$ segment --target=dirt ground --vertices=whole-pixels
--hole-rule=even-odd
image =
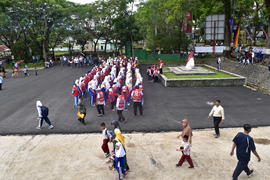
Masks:
[[[0,155],[1,159],[0,168],[0,180],[34,180],[38,179],[55,180],[115,180],[117,172],[109,170],[102,152],[100,148],[101,142],[101,134],[81,134],[79,135],[48,135],[26,136],[0,136]],[[231,175],[237,162],[236,157],[230,157],[229,154],[232,143],[231,140],[237,132],[242,131],[242,129],[237,128],[235,129],[221,129],[222,136],[218,139],[212,138],[213,130],[204,130],[194,131],[192,155],[195,165],[195,169],[188,169],[188,165],[186,162],[181,168],[176,168],[175,165],[179,159],[180,153],[174,150],[180,145],[180,140],[176,139],[177,132],[161,133],[149,133],[125,134],[127,146],[128,161],[131,171],[126,178],[128,180],[174,180],[178,179],[197,180],[208,180],[231,179]],[[270,179],[270,127],[254,128],[251,134],[257,143],[257,150],[263,160],[259,163],[253,155],[249,166],[255,169],[255,174],[249,179],[254,180],[266,180]],[[239,179],[247,179],[246,175],[242,173]]]

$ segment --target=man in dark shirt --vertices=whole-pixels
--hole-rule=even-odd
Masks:
[[[253,170],[251,170],[248,168],[248,164],[250,160],[250,156],[251,152],[257,157],[259,162],[261,161],[260,157],[256,151],[256,148],[253,139],[249,134],[251,131],[251,125],[247,124],[245,124],[244,127],[244,132],[240,132],[235,136],[233,140],[233,144],[232,149],[230,155],[233,156],[234,154],[234,150],[236,147],[236,153],[238,161],[238,163],[234,171],[233,176],[233,180],[237,180],[239,175],[241,174],[243,170],[245,171],[248,176],[250,176],[253,172]]]

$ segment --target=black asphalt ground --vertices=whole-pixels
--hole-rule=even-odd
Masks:
[[[4,84],[4,88],[0,93],[0,135],[17,134],[38,134],[61,133],[77,133],[100,132],[99,125],[102,121],[109,125],[112,120],[117,118],[116,112],[113,112],[106,106],[104,117],[96,117],[97,113],[95,107],[90,107],[87,99],[87,109],[86,126],[79,123],[76,119],[76,110],[73,106],[73,99],[71,95],[71,88],[75,79],[81,75],[87,72],[88,68],[80,68],[62,67],[58,66],[51,69],[40,70],[38,76],[31,75],[30,77],[14,79],[8,78]],[[243,87],[219,87],[165,88],[160,84],[148,82],[145,77],[145,98],[144,115],[135,117],[131,106],[127,112],[123,113],[127,119],[127,123],[122,125],[123,130],[127,132],[135,131],[146,132],[152,132],[180,130],[180,120],[185,118],[189,119],[193,128],[208,128],[212,127],[212,120],[206,119],[211,108],[206,102],[221,98],[225,112],[225,123],[222,127],[237,127],[241,126],[245,123],[249,123],[255,126],[263,126],[270,125],[270,96],[253,91]],[[49,117],[56,127],[52,130],[48,130],[46,123],[41,131],[35,129],[38,123],[35,104],[36,100],[40,100],[51,109]]]

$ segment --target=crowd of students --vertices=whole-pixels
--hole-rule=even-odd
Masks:
[[[83,101],[84,99],[88,101],[90,106],[96,107],[98,113],[97,117],[105,116],[105,106],[107,103],[112,111],[117,111],[118,119],[112,122],[113,130],[108,130],[105,123],[101,123],[101,126],[103,137],[102,149],[106,158],[109,158],[109,162],[113,162],[113,166],[110,167],[117,170],[119,179],[122,179],[126,174],[129,169],[127,163],[125,141],[118,122],[125,122],[126,120],[123,113],[133,101],[134,114],[136,117],[138,109],[141,116],[143,113],[143,105],[144,101],[143,86],[143,78],[138,67],[138,58],[127,58],[124,56],[120,56],[115,58],[108,58],[100,57],[99,60],[100,64],[95,66],[86,74],[76,80],[72,88],[72,95],[74,99],[74,107],[80,107],[77,114],[79,121],[85,124],[86,109]],[[113,150],[109,151],[108,142],[113,142]]]
[[[144,101],[143,94],[143,80],[142,76],[138,67],[138,62],[137,58],[131,58],[129,59],[123,56],[114,58],[109,58],[99,57],[100,64],[93,67],[88,73],[76,80],[73,86],[72,90],[72,94],[74,98],[74,106],[78,106],[83,99],[89,98],[89,104],[92,106],[96,106],[99,118],[100,117],[106,114],[104,108],[107,103],[113,111],[117,110],[118,118],[119,121],[126,121],[123,115],[123,111],[127,110],[127,108],[133,99],[134,116],[138,115],[137,114],[137,109],[139,109],[140,115],[143,115],[143,105]]]

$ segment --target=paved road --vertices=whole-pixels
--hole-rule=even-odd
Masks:
[[[7,79],[4,86],[4,90],[0,92],[0,135],[15,134],[37,134],[60,133],[76,133],[99,132],[99,124],[104,121],[108,124],[117,117],[116,113],[106,108],[104,117],[99,118],[95,108],[87,106],[88,112],[86,121],[88,125],[84,126],[76,120],[76,109],[72,107],[71,87],[75,79],[86,72],[87,68],[56,67],[46,70],[40,70],[38,76],[32,76],[25,78],[11,79]],[[241,126],[245,123],[251,123],[252,125],[261,126],[270,125],[269,115],[270,117],[270,96],[261,94],[242,87],[221,87],[177,88],[165,88],[160,84],[152,83],[145,81],[145,109],[144,116],[140,116],[134,117],[131,106],[124,114],[128,121],[126,124],[122,124],[123,130],[128,132],[135,131],[149,132],[152,131],[172,131],[180,129],[179,121],[184,118],[188,118],[193,128],[207,128],[212,127],[212,121],[207,119],[207,115],[211,108],[206,102],[218,98],[222,100],[226,115],[226,122],[223,127],[236,127]],[[50,108],[50,117],[56,128],[52,130],[48,130],[46,126],[41,130],[36,130],[37,122],[37,115],[35,107],[36,100],[41,100],[44,104]]]

